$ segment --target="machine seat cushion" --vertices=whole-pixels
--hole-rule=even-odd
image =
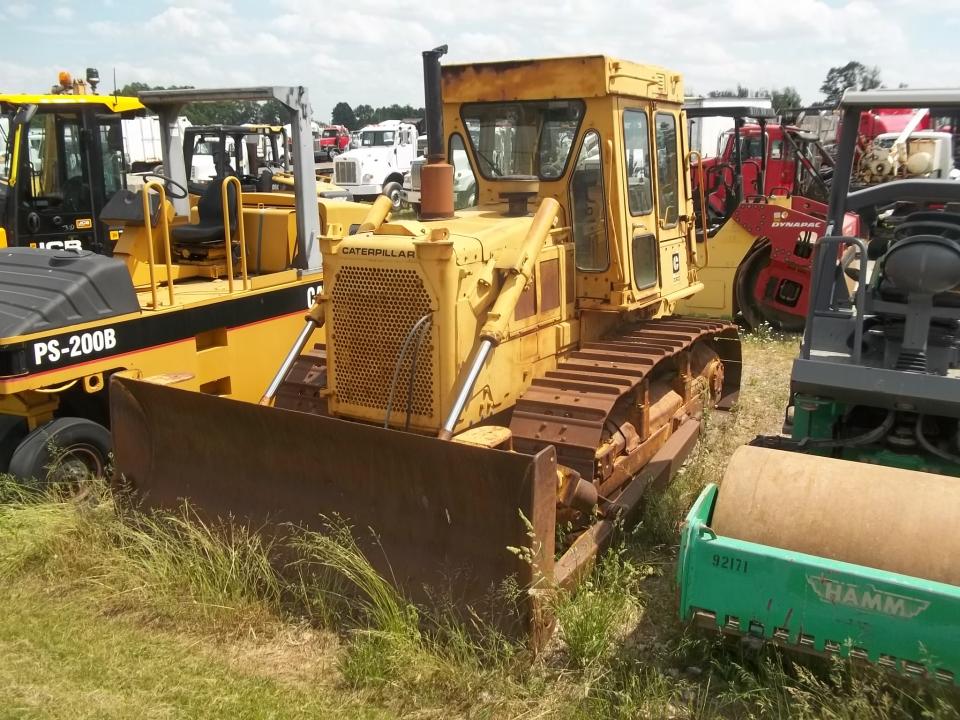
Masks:
[[[174,243],[181,245],[206,245],[223,242],[225,235],[222,198],[222,187],[226,177],[222,176],[212,179],[197,203],[199,221],[196,225],[183,225],[173,228],[171,232]],[[236,191],[232,184],[228,189],[228,209],[230,217],[230,231],[232,236],[238,221],[238,212]]]

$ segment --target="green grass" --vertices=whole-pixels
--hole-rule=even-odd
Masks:
[[[475,622],[455,622],[450,614],[416,607],[399,595],[358,553],[352,529],[333,518],[327,532],[295,534],[282,550],[293,561],[281,576],[268,560],[280,548],[243,530],[214,531],[188,512],[149,517],[119,510],[108,492],[93,483],[80,499],[0,485],[0,718],[248,718],[353,717],[586,719],[633,718],[959,718],[956,697],[943,690],[894,681],[874,670],[791,658],[692,633],[678,622],[673,572],[679,522],[705,483],[719,480],[732,450],[758,433],[775,433],[780,427],[796,340],[763,333],[748,337],[742,399],[733,414],[710,414],[703,440],[670,487],[647,504],[640,525],[620,533],[618,545],[598,562],[591,577],[572,593],[556,593],[551,601],[558,629],[547,648],[538,654]]]

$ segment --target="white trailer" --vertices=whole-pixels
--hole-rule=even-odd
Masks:
[[[162,154],[163,136],[158,116],[152,115],[126,119],[122,119],[122,127],[124,150],[130,169],[132,173],[150,171],[162,165]],[[192,125],[186,117],[179,116],[177,123],[180,138],[182,139],[185,128]]]

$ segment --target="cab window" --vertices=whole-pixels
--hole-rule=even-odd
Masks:
[[[104,194],[107,199],[124,187],[124,182],[126,169],[120,118],[111,117],[98,119],[100,142],[101,159],[104,175]]]
[[[571,178],[570,189],[576,264],[578,270],[592,272],[606,270],[609,265],[609,256],[606,209],[600,139],[596,131],[590,131],[585,134]]]
[[[650,160],[649,137],[647,114],[643,110],[627,110],[623,113],[625,156],[629,209],[633,216],[649,214],[653,209],[653,203]]]
[[[449,161],[454,170],[454,204],[456,210],[477,205],[477,190],[475,177],[467,155],[463,138],[456,132],[451,138],[449,149]]]
[[[90,205],[89,186],[84,177],[84,166],[81,146],[79,117],[68,115],[38,114],[28,130],[28,151],[23,159],[32,181],[30,187],[34,200],[42,200],[45,206],[62,205],[65,210],[76,211],[88,210]]]
[[[656,113],[657,179],[658,183],[659,217],[660,222],[663,227],[672,227],[677,224],[679,211],[678,155],[678,138],[676,128],[676,119],[674,115],[667,113]]]
[[[0,182],[7,182],[11,174],[11,163],[13,155],[13,143],[15,132],[11,133],[10,128],[10,118],[3,115],[0,119]]]

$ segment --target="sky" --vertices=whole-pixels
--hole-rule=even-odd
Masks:
[[[306,85],[317,120],[325,121],[336,102],[377,105],[423,103],[420,51],[448,43],[448,63],[598,53],[664,66],[683,73],[688,94],[744,85],[752,89],[794,86],[807,104],[820,98],[819,87],[828,69],[851,60],[879,66],[886,86],[934,87],[960,83],[960,54],[955,50],[960,23],[960,0],[921,4],[911,0],[792,0],[783,3],[744,0],[435,0],[431,3],[402,3],[385,0],[152,0],[6,0],[0,6],[0,27],[4,28],[0,66],[0,92],[47,91],[61,69],[82,75],[86,67],[98,67],[105,92],[128,82],[205,87],[252,85]]]

